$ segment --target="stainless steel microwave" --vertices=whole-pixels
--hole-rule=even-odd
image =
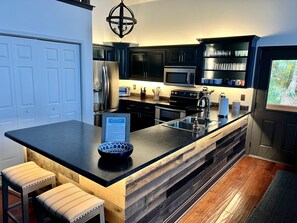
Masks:
[[[194,87],[195,84],[196,68],[195,66],[165,66],[164,69],[164,84],[167,85],[181,86]]]

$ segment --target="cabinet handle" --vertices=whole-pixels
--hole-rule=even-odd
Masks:
[[[181,62],[184,62],[184,55],[181,55]]]
[[[178,63],[179,62],[181,62],[181,55],[179,55]]]

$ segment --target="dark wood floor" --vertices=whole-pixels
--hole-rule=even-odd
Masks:
[[[211,222],[215,223],[222,222],[245,222],[253,210],[259,203],[261,199],[279,168],[280,169],[296,172],[296,168],[287,166],[277,163],[263,160],[248,156],[246,156],[241,160],[213,187],[181,218],[180,222],[183,223]]]
[[[217,184],[206,193],[180,220],[181,223],[214,222],[245,222],[245,221],[253,210],[258,204],[276,173],[280,169],[284,169],[289,171],[296,172],[297,169],[273,162],[266,161],[252,157],[246,156],[238,162],[226,175],[219,180]],[[34,223],[37,222],[33,206],[31,204],[30,213],[30,222]],[[15,202],[19,199],[10,195],[10,204]],[[0,223],[2,223],[2,203],[0,203]],[[20,217],[21,215],[21,211],[18,207],[14,212]],[[2,193],[0,193],[0,199],[2,199]]]

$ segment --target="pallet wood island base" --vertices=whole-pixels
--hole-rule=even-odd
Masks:
[[[131,164],[123,165],[121,169],[102,170],[103,167],[98,154],[92,153],[91,155],[96,157],[95,161],[89,160],[88,166],[96,165],[96,168],[100,169],[100,179],[97,180],[92,174],[92,166],[87,174],[83,168],[75,168],[73,164],[66,162],[63,157],[54,156],[45,149],[42,150],[38,149],[41,145],[33,144],[28,140],[20,139],[20,137],[10,132],[8,137],[24,145],[27,149],[27,159],[35,161],[39,165],[56,173],[57,179],[60,183],[71,182],[75,183],[85,190],[105,200],[105,212],[106,220],[111,223],[130,222],[174,222],[183,213],[231,167],[245,152],[245,142],[248,119],[248,115],[242,115],[231,122],[220,127],[200,138],[183,141],[181,145],[186,145],[167,153],[161,152],[165,155],[158,159],[151,161],[148,165],[142,166],[138,163],[138,159],[142,154],[135,151],[132,155],[130,160]],[[122,176],[113,182],[111,180],[102,182],[103,173],[110,173],[114,178],[118,173]],[[165,128],[164,130],[159,126],[159,131],[165,131],[164,134],[176,132],[181,138],[186,136],[178,130]],[[131,134],[131,140],[136,149],[140,146],[137,133],[133,142],[133,137]],[[152,147],[150,153],[156,156],[155,151]],[[150,149],[143,146],[142,150]],[[167,143],[164,147],[172,145]],[[150,146],[155,146],[153,141]],[[147,157],[148,153],[142,155]],[[173,138],[168,136],[175,143]],[[59,150],[63,150],[62,146]]]

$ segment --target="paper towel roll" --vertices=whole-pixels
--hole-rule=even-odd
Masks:
[[[233,101],[232,104],[232,113],[235,114],[240,112],[240,101]]]
[[[221,117],[227,117],[229,113],[229,99],[227,98],[220,98],[219,105],[219,112],[218,116]]]

